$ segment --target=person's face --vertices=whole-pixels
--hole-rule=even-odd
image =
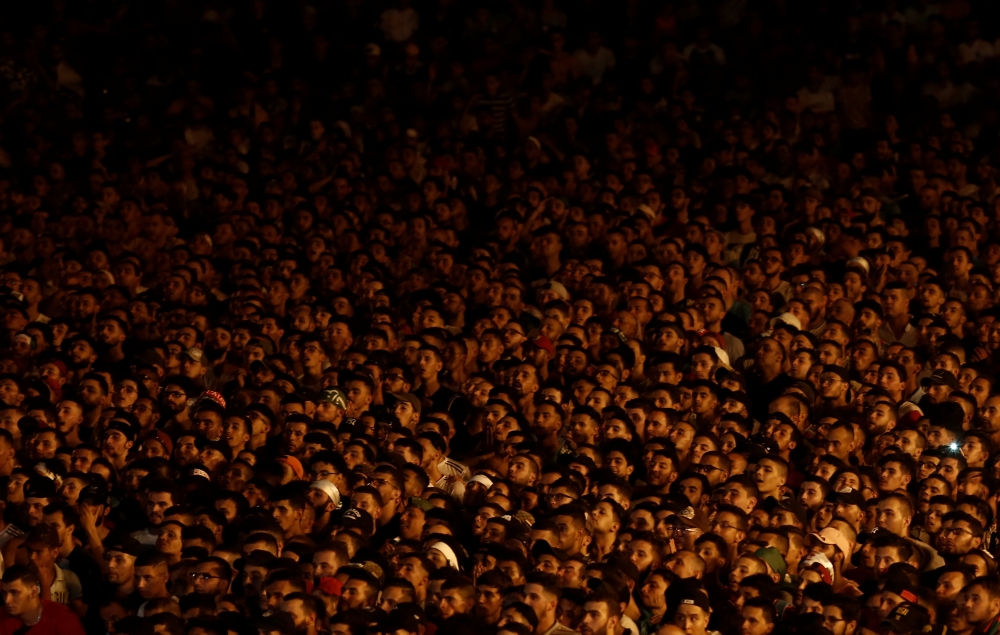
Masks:
[[[16,617],[26,613],[37,605],[39,601],[39,591],[37,586],[28,587],[21,580],[9,583],[3,583],[1,588],[3,592],[5,605],[9,614]]]
[[[910,517],[899,501],[893,500],[880,502],[877,509],[876,523],[879,528],[899,536],[904,536],[910,522]]]
[[[964,613],[966,621],[971,625],[977,625],[985,623],[995,615],[1000,607],[1000,598],[992,597],[981,585],[975,584],[963,591],[964,601],[959,607]]]
[[[139,596],[146,600],[163,596],[166,592],[166,588],[169,577],[169,569],[165,566],[134,567],[134,584]]]
[[[617,622],[617,618],[611,618],[609,614],[608,607],[606,602],[587,602],[584,606],[583,612],[581,618],[577,627],[581,635],[613,635]]]
[[[673,621],[674,625],[684,631],[685,635],[704,635],[707,630],[710,613],[699,607],[692,605],[683,604],[678,607]]]

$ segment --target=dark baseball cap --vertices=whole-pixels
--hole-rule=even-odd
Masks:
[[[125,536],[113,542],[105,548],[105,552],[117,551],[135,557],[137,556],[148,548],[137,540],[129,536]]]
[[[537,561],[541,557],[547,555],[551,555],[561,562],[565,561],[568,557],[567,553],[563,550],[558,549],[554,547],[546,540],[537,540],[533,546],[531,552],[532,557]]]
[[[360,529],[365,535],[369,536],[373,533],[374,527],[374,520],[370,513],[364,510],[352,507],[346,510],[340,519],[338,524],[344,529]]]
[[[109,505],[109,493],[102,480],[102,483],[88,485],[81,493],[78,498],[78,502],[87,503],[93,505]]]
[[[125,436],[130,439],[135,439],[136,433],[132,425],[122,420],[115,419],[109,422],[105,429],[105,434],[110,431],[119,431]]]
[[[54,499],[57,495],[56,487],[53,480],[40,475],[30,477],[23,487],[24,498],[37,498]]]
[[[922,632],[925,625],[929,624],[930,618],[928,611],[922,606],[918,604],[909,602],[905,602],[896,606],[882,622],[882,626],[888,626],[892,632],[902,634]]]
[[[934,385],[944,385],[954,389],[957,385],[957,379],[950,371],[943,369],[937,369],[928,377],[921,380],[921,386],[925,388]]]
[[[866,501],[860,491],[852,488],[845,488],[838,491],[830,493],[827,497],[828,501],[835,504],[853,505],[863,509],[865,507]]]

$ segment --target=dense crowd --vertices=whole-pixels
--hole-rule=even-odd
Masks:
[[[977,0],[481,0],[75,0],[0,5],[0,465],[1,635],[997,635],[1000,631],[997,505],[1000,488],[1000,3]]]

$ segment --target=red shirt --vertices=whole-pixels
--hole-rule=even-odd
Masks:
[[[81,622],[75,613],[66,606],[46,600],[42,600],[42,614],[40,622],[21,632],[26,635],[85,635]],[[10,615],[4,607],[0,612],[0,635],[11,635],[24,625],[21,619]]]

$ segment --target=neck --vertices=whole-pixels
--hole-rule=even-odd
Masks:
[[[889,316],[888,322],[891,328],[895,332],[900,333],[904,331],[906,326],[910,321],[910,316],[908,313],[904,313],[900,315]]]
[[[617,539],[617,532],[608,532],[606,533],[595,533],[593,543],[595,551],[602,556],[610,552],[613,548]]]
[[[438,468],[438,464],[445,458],[440,456],[437,460],[431,462],[430,465],[426,466],[425,469],[432,484],[439,480],[442,475]]]
[[[780,375],[780,368],[776,367],[771,367],[761,367],[760,372],[761,376],[768,382]]]
[[[437,375],[435,375],[425,380],[422,380],[422,386],[424,390],[425,395],[430,396],[434,394],[440,387],[440,384]]]
[[[397,504],[395,501],[391,501],[383,506],[381,514],[377,524],[381,527],[384,526],[390,522],[397,512]]]
[[[539,620],[535,633],[540,634],[547,632],[554,625],[556,621],[554,613],[551,613],[546,616],[540,619]]]
[[[21,620],[25,625],[32,626],[38,623],[42,616],[43,607],[40,600],[36,605],[26,610],[19,616]]]

